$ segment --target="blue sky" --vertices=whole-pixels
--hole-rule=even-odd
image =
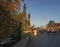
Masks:
[[[47,24],[49,20],[53,20],[57,22],[60,22],[60,0],[25,0],[25,2],[27,6],[27,13],[30,13],[31,15],[31,24],[35,24],[36,26],[45,25]]]

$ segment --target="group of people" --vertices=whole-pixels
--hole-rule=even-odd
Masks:
[[[39,32],[42,34],[45,32],[49,35],[50,34],[54,34],[52,35],[56,34],[60,34],[60,29],[45,29],[47,30],[41,29],[36,30],[38,29],[34,29],[33,32],[34,36],[37,36]]]
[[[51,32],[54,36],[54,34],[59,33],[60,35],[60,29],[54,29],[50,30],[52,29],[48,29],[44,30],[43,29],[39,30],[42,34],[44,31],[47,32],[48,36]]]
[[[58,32],[56,31],[58,30],[54,29],[53,30],[47,29],[47,32],[48,36],[50,32],[51,33],[53,34]]]

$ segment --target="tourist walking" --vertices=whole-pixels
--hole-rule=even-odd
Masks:
[[[47,31],[48,36],[50,31],[48,28]]]

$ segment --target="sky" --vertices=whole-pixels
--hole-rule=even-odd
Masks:
[[[60,0],[25,0],[25,1],[27,8],[27,13],[30,13],[31,15],[31,20],[30,18],[31,24],[35,24],[36,27],[43,25],[45,26],[49,21],[50,20],[54,20],[56,22],[60,22]]]

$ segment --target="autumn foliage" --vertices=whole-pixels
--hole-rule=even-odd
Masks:
[[[20,6],[20,1],[18,0],[13,0],[15,1],[10,0],[4,1],[6,0],[0,0],[0,38],[5,39],[11,36],[11,35],[16,33],[18,28],[19,28],[20,20],[20,15],[19,17],[17,13],[16,15],[17,10],[21,9],[20,8],[19,4]],[[12,13],[13,13],[13,14],[12,15]]]

